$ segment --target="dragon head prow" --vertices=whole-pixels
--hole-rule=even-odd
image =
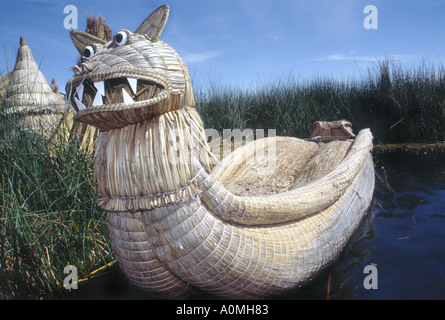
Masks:
[[[194,100],[187,66],[175,50],[166,43],[159,40],[168,18],[169,8],[166,4],[157,9],[138,27],[134,33],[123,28],[115,34],[112,41],[107,42],[87,33],[75,30],[70,31],[71,39],[79,52],[82,56],[79,64],[73,67],[74,75],[68,82],[66,86],[67,95],[73,108],[77,112],[75,119],[95,126],[103,130],[117,128],[149,119],[156,115],[187,106],[194,106]]]

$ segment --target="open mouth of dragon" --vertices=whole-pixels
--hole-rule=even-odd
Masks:
[[[164,76],[155,72],[137,72],[137,70],[130,70],[123,68],[110,68],[109,70],[92,72],[86,75],[80,75],[73,77],[71,81],[70,94],[71,105],[79,113],[103,112],[139,108],[149,106],[163,100],[168,97],[170,85],[168,79]]]

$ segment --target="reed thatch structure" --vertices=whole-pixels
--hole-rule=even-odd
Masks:
[[[15,65],[10,77],[10,81],[7,86],[6,93],[7,104],[9,107],[5,112],[8,114],[19,114],[23,127],[27,127],[41,132],[46,135],[50,135],[57,127],[66,108],[65,101],[60,94],[53,92],[39,68],[34,59],[31,51],[25,39],[20,36],[20,45],[18,49]]]
[[[255,298],[278,294],[303,283],[315,275],[337,257],[360,222],[370,204],[374,187],[374,173],[371,155],[372,135],[366,128],[354,136],[347,121],[316,124],[323,139],[304,140],[287,137],[270,137],[251,142],[237,149],[211,169],[211,156],[202,122],[196,109],[187,66],[175,50],[159,39],[167,21],[170,7],[163,5],[156,10],[133,32],[122,28],[109,43],[79,31],[71,31],[72,41],[83,57],[78,65],[73,68],[75,74],[66,85],[71,104],[76,110],[75,120],[100,128],[95,153],[95,174],[97,181],[97,203],[108,212],[108,222],[114,253],[121,268],[133,283],[159,296],[170,297],[184,297],[194,292],[196,288],[229,298]]]

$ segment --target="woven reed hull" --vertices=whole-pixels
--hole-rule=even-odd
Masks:
[[[165,268],[159,261],[154,254],[139,213],[135,214],[114,212],[116,213],[108,213],[107,220],[111,238],[114,256],[117,260],[121,269],[133,284],[145,290],[165,298],[183,298],[188,296],[194,292],[187,284],[176,277]]]
[[[209,174],[202,166],[187,175],[188,179],[195,177],[196,184],[189,182],[198,192],[193,195],[175,199],[169,203],[162,201],[146,210],[142,208],[146,204],[144,195],[137,204],[138,193],[130,194],[130,187],[141,181],[154,181],[156,176],[171,175],[170,161],[163,162],[165,173],[160,166],[150,174],[157,155],[166,155],[168,151],[159,151],[151,154],[142,141],[146,139],[151,147],[165,145],[160,139],[165,135],[152,134],[162,128],[169,131],[167,123],[160,119],[154,119],[149,123],[139,124],[112,132],[101,132],[98,141],[95,172],[103,187],[113,181],[130,181],[120,192],[123,202],[98,202],[108,209],[108,221],[115,255],[122,269],[134,284],[159,296],[175,298],[186,297],[193,292],[193,287],[229,298],[258,298],[277,294],[304,283],[336,258],[360,222],[370,204],[374,186],[374,174],[371,156],[372,136],[368,129],[361,132],[353,142],[335,141],[323,145],[292,138],[278,137],[274,140],[278,149],[275,176],[289,174],[284,168],[299,167],[298,185],[292,186],[288,192],[279,192],[277,199],[273,195],[236,198],[220,184],[229,185],[238,180],[242,183],[248,183],[249,170],[236,170],[244,167],[231,160],[250,154],[262,141],[253,142],[233,152],[229,160],[223,161]],[[174,124],[183,123],[185,113],[193,119],[195,110],[189,109],[168,114]],[[301,195],[296,201],[309,205],[292,207],[287,197],[290,193]],[[283,208],[298,214],[305,210],[305,216],[296,219],[279,212]],[[320,211],[316,204],[310,205],[315,196],[330,204]],[[252,208],[263,203],[276,214],[269,217],[266,210],[257,210]],[[114,134],[121,143],[118,149],[113,141]],[[243,214],[239,208],[250,209],[250,214]],[[112,192],[111,188],[98,188],[105,193]],[[296,158],[298,154],[305,159],[299,164]],[[257,168],[257,163],[252,163],[250,170]],[[247,204],[235,207],[244,199]],[[257,193],[262,194],[264,189],[260,188]],[[149,193],[163,191],[152,189]],[[178,181],[177,189],[184,182]],[[189,162],[187,168],[193,171]],[[263,184],[272,183],[266,179]],[[347,174],[348,170],[357,174]],[[313,190],[308,193],[305,188]]]
[[[142,217],[148,237],[155,255],[168,270],[185,281],[208,292],[225,297],[241,299],[258,298],[278,294],[303,283],[315,275],[337,257],[365,214],[371,200],[374,186],[374,173],[372,159],[368,156],[362,171],[358,174],[345,193],[333,205],[319,213],[292,223],[276,226],[253,227],[230,224],[215,216],[211,211],[198,201],[183,205],[161,208],[143,213]]]

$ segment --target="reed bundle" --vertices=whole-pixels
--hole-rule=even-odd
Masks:
[[[234,298],[257,298],[280,293],[305,282],[336,258],[358,225],[370,204],[374,186],[374,173],[371,155],[372,133],[364,129],[354,136],[345,122],[319,124],[320,128],[343,139],[332,141],[323,133],[323,142],[284,137],[270,137],[249,143],[237,149],[213,168],[210,164],[211,155],[202,122],[195,109],[189,74],[185,63],[170,46],[159,40],[168,16],[169,6],[161,6],[144,21],[134,34],[126,29],[116,33],[112,42],[107,43],[78,31],[71,31],[73,43],[84,56],[78,65],[73,68],[75,75],[67,85],[70,102],[78,112],[75,119],[101,129],[97,141],[94,170],[97,183],[97,203],[108,212],[108,222],[115,255],[122,269],[133,283],[157,295],[167,297],[185,297],[197,288],[222,296]],[[95,47],[88,47],[93,40]]]
[[[98,204],[107,211],[127,212],[130,207],[132,211],[149,210],[181,202],[189,202],[197,196],[196,182],[192,181],[192,173],[191,158],[198,156],[194,154],[200,152],[200,159],[209,168],[209,160],[208,153],[201,151],[205,141],[205,136],[202,131],[195,131],[200,135],[195,135],[193,131],[185,125],[192,119],[199,122],[199,117],[191,107],[172,111],[146,121],[122,128],[100,132],[96,146],[95,171],[97,182]]]

